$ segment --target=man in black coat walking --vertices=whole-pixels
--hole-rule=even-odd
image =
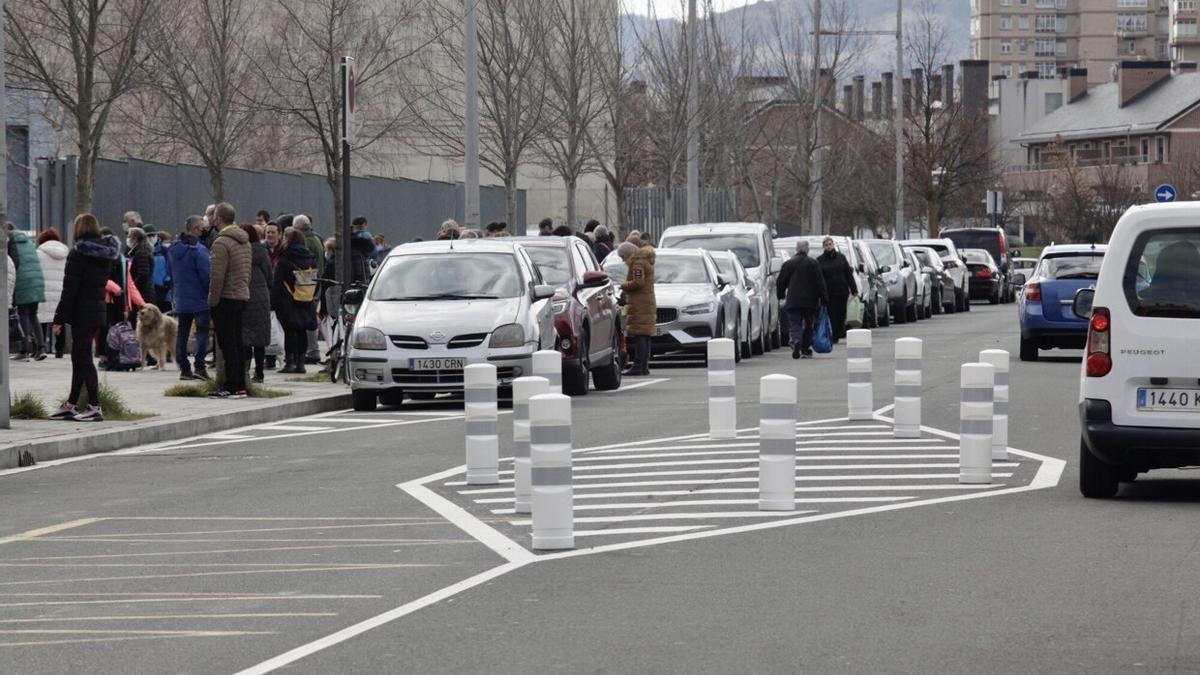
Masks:
[[[812,358],[812,338],[820,306],[830,304],[824,277],[819,264],[808,255],[809,243],[802,238],[796,245],[796,254],[784,263],[777,279],[777,293],[781,301],[785,301],[789,322],[789,332],[793,358]]]
[[[828,311],[832,329],[832,342],[837,343],[839,339],[846,336],[846,325],[847,303],[851,295],[858,295],[857,282],[849,263],[844,255],[837,251],[832,237],[825,237],[823,241],[823,251],[817,259],[825,281],[829,297]]]

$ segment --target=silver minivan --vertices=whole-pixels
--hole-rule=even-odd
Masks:
[[[748,276],[755,283],[757,293],[770,299],[767,305],[766,325],[769,339],[767,343],[768,350],[781,346],[781,334],[780,305],[774,285],[782,263],[776,256],[770,228],[763,223],[734,223],[717,223],[673,226],[666,229],[660,239],[659,246],[664,249],[695,248],[717,251],[728,251],[737,255]]]

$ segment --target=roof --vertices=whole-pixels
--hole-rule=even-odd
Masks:
[[[1143,92],[1123,107],[1119,107],[1119,83],[1113,82],[1094,87],[1076,102],[1064,105],[1016,137],[1015,142],[1023,144],[1049,142],[1060,136],[1066,140],[1119,135],[1152,133],[1165,127],[1179,116],[1200,104],[1200,71],[1168,76]]]
[[[515,248],[510,238],[492,239],[472,239],[442,240],[406,243],[393,248],[389,256],[403,255],[423,253],[462,252],[485,253],[511,253]]]
[[[571,239],[579,239],[573,235],[569,237],[559,236],[529,236],[511,237],[505,238],[513,243],[521,245],[528,245],[544,247],[566,247]]]
[[[1049,254],[1072,253],[1090,253],[1094,252],[1103,253],[1108,249],[1106,244],[1063,244],[1059,245],[1052,245],[1043,249],[1041,256],[1044,257]]]
[[[770,230],[765,224],[745,222],[719,222],[715,223],[695,224],[671,226],[663,232],[662,237],[666,237],[670,235],[690,235],[708,233],[717,233],[722,234],[743,232],[753,227],[755,231]]]

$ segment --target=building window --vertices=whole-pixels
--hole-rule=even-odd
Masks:
[[[1032,147],[1031,150],[1031,164],[1035,166],[1041,166],[1041,147]]]
[[[1066,41],[1061,40],[1056,43],[1055,48],[1055,52],[1057,56],[1065,56],[1067,52],[1067,45]]]
[[[1053,15],[1037,15],[1035,18],[1035,30],[1038,32],[1055,32],[1057,24],[1057,16]]]
[[[1029,16],[1018,16],[1018,30],[1029,30],[1030,26],[1030,20]]]
[[[1176,0],[1176,11],[1195,11],[1197,6],[1196,0]]]
[[[1040,62],[1037,64],[1038,70],[1039,79],[1054,79],[1056,76],[1056,64],[1052,62]]]
[[[1011,6],[1012,4],[1012,0],[1000,0],[1000,5],[1003,6]]]
[[[1025,53],[1027,49],[1027,41],[1022,39],[1023,40],[1017,40],[1018,49],[1021,53]]]
[[[1106,162],[1111,161],[1111,142],[1107,141],[1103,143],[1103,160]]]
[[[1012,78],[1012,67],[1009,65],[1002,65],[1000,69],[1000,75],[1006,78]]]
[[[1147,16],[1143,14],[1122,13],[1117,15],[1117,30],[1129,32],[1145,32],[1147,29]]]
[[[1055,32],[1061,33],[1065,33],[1067,30],[1067,18],[1064,16],[1056,16]]]
[[[1012,30],[1012,19],[1009,17],[1002,17],[1000,20],[1000,30]]]
[[[1147,7],[1147,0],[1118,0],[1118,8],[1143,8]]]
[[[1178,19],[1174,26],[1174,37],[1195,37],[1197,34],[1197,20],[1193,19]]]
[[[1142,138],[1140,141],[1141,158],[1140,159],[1141,162],[1150,162],[1150,140],[1147,138]]]
[[[970,30],[972,36],[978,36],[980,33],[980,18],[977,16],[972,16],[970,22]]]
[[[1035,41],[1035,55],[1040,56],[1053,56],[1055,53],[1055,40],[1039,39]]]
[[[1012,54],[1012,46],[1011,42],[1004,41],[1000,43],[1000,54]]]
[[[1158,161],[1164,163],[1168,162],[1168,137],[1160,136],[1156,138],[1157,152],[1157,157]]]

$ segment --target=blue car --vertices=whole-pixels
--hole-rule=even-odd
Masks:
[[[1020,322],[1020,360],[1025,361],[1037,361],[1040,349],[1082,349],[1086,343],[1088,322],[1075,316],[1071,308],[1076,291],[1094,286],[1099,273],[1106,245],[1088,245],[1052,245],[1045,249],[1018,297],[1018,310]]]

